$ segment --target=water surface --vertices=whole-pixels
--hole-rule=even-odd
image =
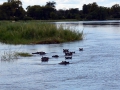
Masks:
[[[60,44],[34,45],[12,45],[0,44],[0,52],[1,56],[6,52],[11,52],[15,51],[20,52],[28,52],[30,53],[40,51],[44,51],[48,54],[44,55],[50,57],[49,61],[44,63],[40,61],[42,56],[38,55],[34,55],[33,57],[20,57],[17,59],[9,61],[1,61],[0,64],[0,90],[120,90],[120,26],[119,24],[115,25],[83,25],[83,23],[90,23],[86,21],[84,22],[56,22],[56,24],[62,24],[74,27],[78,30],[82,31],[83,29],[84,35],[84,40],[80,41],[65,43]],[[62,50],[63,49],[68,49],[71,51],[75,51],[75,53],[73,56],[72,60],[67,60],[72,64],[66,65],[59,65],[58,63],[66,59]],[[54,55],[57,54],[60,56],[58,59],[52,58],[52,55]],[[78,51],[81,46],[84,50],[82,51]],[[110,22],[117,22],[115,21],[109,21]],[[107,21],[103,21],[107,23],[108,21]]]

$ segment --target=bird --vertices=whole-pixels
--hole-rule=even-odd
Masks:
[[[63,65],[70,64],[70,63],[66,61],[63,61],[58,64]]]

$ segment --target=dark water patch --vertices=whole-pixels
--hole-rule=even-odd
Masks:
[[[120,25],[120,22],[114,23],[105,23],[101,22],[103,23],[83,23],[83,25],[102,25],[100,26],[105,25]]]
[[[83,22],[83,25],[120,25],[120,21],[90,21],[86,22],[87,21]]]
[[[0,86],[10,86],[12,84],[0,84]]]

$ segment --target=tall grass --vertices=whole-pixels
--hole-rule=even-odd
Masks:
[[[3,21],[1,22],[0,23],[0,42],[10,44],[28,44],[33,43],[33,44],[50,43],[59,43],[73,41],[77,40],[81,40],[83,37],[82,38],[83,33],[81,32],[76,31],[72,30],[71,30],[68,28],[65,29],[61,24],[58,28],[55,24],[54,24],[42,22],[33,21],[29,22],[14,22],[14,23],[7,21]]]

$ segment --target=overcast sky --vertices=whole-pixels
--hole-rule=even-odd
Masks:
[[[64,9],[75,8],[79,8],[81,11],[83,4],[87,4],[95,2],[100,6],[110,7],[115,4],[119,4],[120,6],[120,0],[21,0],[23,5],[23,8],[25,8],[30,5],[30,6],[35,5],[41,5],[41,6],[46,4],[46,2],[52,1],[56,2],[56,9]],[[0,0],[0,4],[3,4],[3,2],[7,2],[7,0]]]

